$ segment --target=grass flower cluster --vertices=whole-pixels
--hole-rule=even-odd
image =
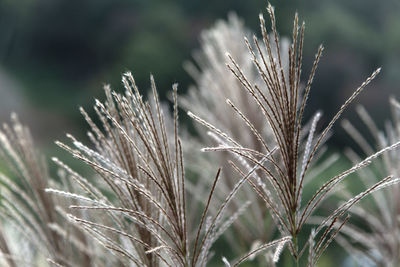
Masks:
[[[150,78],[151,95],[145,101],[130,72],[122,75],[123,94],[105,86],[105,101],[96,100],[94,107],[97,118],[91,118],[84,109],[80,110],[89,127],[88,136],[91,142],[87,146],[68,133],[68,141],[55,143],[93,171],[91,177],[84,177],[57,157],[52,159],[59,169],[56,177],[51,177],[46,159],[37,152],[27,128],[13,114],[11,126],[6,124],[0,132],[0,156],[5,167],[0,174],[0,248],[3,266],[208,266],[212,264],[234,266],[247,262],[259,266],[278,266],[280,255],[288,250],[294,266],[315,266],[323,253],[334,240],[358,260],[363,257],[379,265],[396,266],[400,261],[398,257],[400,244],[398,215],[399,183],[398,153],[396,149],[400,144],[400,104],[392,98],[393,122],[387,126],[386,133],[380,132],[366,111],[359,107],[358,113],[375,140],[375,146],[347,121],[342,121],[342,125],[360,146],[365,156],[350,150],[345,153],[353,163],[352,167],[331,177],[323,177],[323,171],[335,163],[337,156],[326,155],[326,141],[344,111],[379,73],[379,68],[364,81],[344,103],[321,131],[319,121],[322,115],[318,112],[307,122],[304,118],[304,113],[323,48],[319,47],[310,73],[304,78],[302,67],[305,24],[295,15],[291,40],[280,37],[277,31],[274,8],[270,5],[266,9],[271,21],[267,23],[260,14],[261,38],[251,34],[234,14],[225,22],[219,22],[211,29],[203,32],[201,49],[194,54],[195,62],[184,65],[196,83],[185,96],[178,96],[178,84],[172,86],[172,112],[159,100],[155,80]],[[197,134],[193,135],[179,125],[180,105],[196,124]],[[357,172],[364,187],[361,192],[355,192],[346,187],[345,180]],[[232,253],[222,254],[214,244],[218,241],[228,245]],[[302,194],[316,183],[320,185],[313,194]],[[359,218],[362,224],[354,222],[351,217]],[[332,196],[340,197],[341,202],[334,201]]]

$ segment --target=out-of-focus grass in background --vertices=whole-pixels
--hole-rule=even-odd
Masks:
[[[102,84],[109,83],[115,88],[120,87],[120,74],[127,70],[132,70],[141,89],[147,88],[149,73],[153,73],[162,93],[167,91],[173,82],[179,82],[181,94],[192,81],[182,68],[182,62],[190,59],[191,53],[198,45],[198,34],[218,19],[224,19],[229,11],[234,11],[245,20],[247,26],[258,33],[258,12],[265,11],[266,1],[262,0],[240,1],[187,0],[183,1],[147,0],[130,1],[126,0],[84,0],[80,1],[50,0],[0,0],[0,120],[5,121],[11,111],[16,111],[33,128],[34,136],[44,143],[62,136],[65,131],[84,132],[84,125],[77,109],[78,105],[91,106],[95,97],[102,97]],[[309,1],[281,0],[271,2],[277,9],[279,32],[288,35],[291,28],[294,12],[298,11],[302,19],[306,21],[305,52],[305,72],[309,69],[318,44],[322,42],[326,48],[314,86],[309,111],[323,109],[326,120],[336,110],[346,96],[377,66],[384,66],[380,76],[360,99],[380,122],[387,114],[387,97],[391,94],[396,96],[400,78],[400,2],[396,0],[313,0]],[[335,144],[344,145],[343,135],[336,135]]]

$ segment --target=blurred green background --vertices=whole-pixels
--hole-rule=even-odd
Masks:
[[[191,59],[191,52],[199,46],[199,35],[202,30],[211,27],[216,20],[225,19],[229,11],[235,11],[245,22],[247,26],[258,34],[258,13],[265,12],[267,2],[262,0],[113,0],[0,0],[0,122],[7,121],[12,110],[19,113],[22,121],[31,127],[35,138],[50,155],[58,152],[52,140],[63,139],[66,132],[83,137],[87,128],[77,109],[80,105],[90,111],[95,98],[103,98],[102,86],[107,82],[115,89],[121,88],[120,75],[127,70],[132,71],[142,92],[149,87],[149,73],[154,73],[161,96],[165,98],[173,83],[179,82],[181,95],[193,81],[183,69],[182,62]],[[381,74],[359,98],[357,103],[365,105],[379,125],[383,127],[385,119],[389,116],[388,96],[400,97],[400,0],[395,0],[270,0],[276,9],[278,29],[282,35],[290,35],[295,11],[306,24],[303,77],[307,78],[319,44],[323,43],[326,49],[317,72],[308,107],[308,117],[320,108],[324,113],[325,123],[329,120],[348,96],[378,67],[383,66]],[[330,141],[333,147],[340,148],[352,144],[340,128],[336,126],[334,138]],[[343,115],[358,125],[353,106]],[[332,262],[324,259],[320,266],[331,266]]]
[[[142,91],[149,87],[149,73],[154,73],[162,97],[170,89],[172,83],[179,82],[182,94],[192,81],[182,68],[182,62],[191,59],[191,52],[199,46],[199,33],[213,24],[218,19],[224,19],[229,11],[234,11],[245,20],[247,26],[258,33],[258,12],[264,12],[267,2],[263,0],[234,0],[228,1],[216,0],[111,0],[0,0],[0,121],[7,120],[10,112],[15,111],[32,127],[35,137],[43,143],[59,138],[67,131],[83,134],[85,127],[77,108],[83,106],[90,110],[94,98],[103,98],[102,85],[109,82],[115,89],[121,88],[120,74],[131,69]],[[270,2],[277,8],[278,28],[282,35],[290,34],[294,13],[298,11],[302,20],[306,20],[305,52],[303,76],[307,75],[319,44],[323,43],[326,48],[314,85],[308,109],[310,115],[317,109],[323,109],[326,121],[348,96],[376,67],[383,66],[383,71],[358,101],[366,106],[380,123],[389,112],[387,99],[389,95],[399,96],[398,89],[400,82],[400,0],[313,0],[307,1],[281,0]],[[340,132],[332,142],[340,147],[346,143]],[[351,118],[352,113],[348,112],[344,115]]]

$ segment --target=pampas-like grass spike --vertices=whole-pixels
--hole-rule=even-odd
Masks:
[[[167,117],[159,101],[153,76],[151,77],[152,97],[151,103],[143,101],[132,75],[128,72],[122,77],[125,88],[125,94],[114,93],[109,87],[105,88],[107,101],[103,103],[96,100],[95,110],[102,124],[103,132],[97,127],[82,108],[81,111],[92,130],[91,137],[97,150],[93,150],[70,135],[66,135],[71,139],[73,147],[57,142],[57,144],[78,159],[89,165],[103,181],[105,186],[101,191],[107,192],[100,195],[93,190],[91,185],[74,173],[74,177],[79,180],[85,195],[80,195],[47,188],[47,193],[53,193],[66,198],[79,200],[82,204],[72,205],[70,209],[84,211],[91,215],[89,220],[70,215],[71,220],[80,227],[92,235],[107,248],[118,254],[128,262],[141,266],[205,266],[210,258],[210,249],[216,240],[240,215],[248,205],[247,203],[229,218],[224,219],[226,208],[233,199],[236,193],[245,180],[235,186],[225,199],[216,207],[214,215],[209,212],[213,197],[220,175],[220,170],[217,171],[198,225],[193,233],[188,227],[187,214],[186,181],[181,141],[178,132],[178,112],[177,85],[173,85],[173,119]],[[71,173],[70,169],[63,164],[58,164]]]
[[[319,161],[324,151],[323,146],[343,112],[378,74],[381,68],[373,72],[344,103],[322,131],[317,132],[321,113],[317,113],[308,123],[304,123],[304,113],[323,48],[319,47],[308,79],[302,84],[302,53],[305,27],[295,14],[291,44],[278,34],[274,9],[270,4],[267,8],[272,31],[268,32],[263,15],[259,15],[262,38],[251,37],[238,19],[232,14],[227,23],[221,22],[203,34],[202,51],[195,55],[196,64],[186,64],[197,85],[180,101],[190,117],[199,124],[199,139],[179,130],[177,83],[172,86],[172,113],[160,103],[154,79],[150,77],[151,97],[145,102],[130,72],[124,73],[121,80],[126,92],[118,93],[105,86],[106,101],[95,100],[94,111],[98,118],[94,121],[82,107],[80,111],[90,128],[88,134],[91,144],[86,145],[68,133],[66,143],[56,141],[58,146],[92,169],[93,177],[84,177],[57,158],[52,159],[59,168],[58,179],[51,179],[45,159],[37,153],[28,129],[12,114],[12,125],[5,124],[0,133],[0,158],[7,168],[0,175],[1,194],[0,209],[0,239],[1,263],[13,267],[46,264],[50,266],[143,266],[154,267],[163,266],[202,267],[208,264],[213,255],[212,249],[217,239],[224,235],[223,242],[231,241],[234,255],[244,255],[230,260],[222,256],[222,264],[235,267],[262,254],[267,261],[260,264],[274,266],[287,245],[296,265],[315,266],[323,253],[335,238],[347,250],[369,258],[378,264],[395,266],[399,262],[398,213],[400,171],[398,167],[400,104],[392,99],[394,124],[388,124],[386,134],[380,133],[366,111],[360,107],[358,113],[377,142],[377,153],[360,132],[345,120],[343,125],[367,156],[364,160],[353,151],[347,153],[353,161],[352,167],[328,179],[307,199],[302,192],[338,159],[337,154]],[[336,209],[328,209],[325,217],[315,217],[316,212],[350,175],[359,172],[365,187],[359,194],[340,189],[344,200]],[[363,218],[371,231],[364,231],[350,223],[350,214]],[[378,209],[371,213],[367,207],[355,205],[371,196]],[[377,160],[381,176],[377,177],[368,167]],[[213,140],[214,144],[197,151],[200,141]],[[10,240],[16,237],[27,240],[16,246]],[[278,229],[281,238],[269,242]],[[390,187],[391,194],[382,194],[379,190]],[[305,224],[315,224],[315,228],[308,232]],[[308,259],[301,260],[308,251]]]
[[[101,254],[105,252],[92,243],[83,232],[67,222],[62,213],[64,209],[68,208],[68,203],[60,202],[45,192],[46,187],[57,184],[50,177],[45,158],[36,151],[28,128],[20,123],[17,116],[13,113],[11,125],[5,124],[0,133],[0,159],[7,164],[7,174],[0,173],[0,180],[2,185],[1,194],[0,215],[6,222],[2,225],[9,230],[0,232],[0,249],[9,266],[32,266],[41,257],[48,258],[48,264],[59,266],[103,266]],[[22,244],[14,244],[8,245],[10,238],[24,238],[29,246],[29,251],[20,250]],[[57,185],[68,191],[72,189],[67,183]],[[76,200],[81,201],[90,199],[83,199],[68,192]],[[12,228],[16,229],[16,233],[8,235]],[[118,266],[118,259],[113,262]],[[70,204],[76,203],[72,200]]]
[[[370,165],[373,159],[386,152],[393,150],[399,146],[400,142],[395,143],[368,157],[348,170],[330,179],[318,189],[310,199],[302,207],[304,181],[311,165],[315,161],[317,153],[335,123],[350,104],[379,73],[380,68],[373,72],[355,91],[345,102],[321,133],[313,140],[315,130],[319,115],[315,117],[310,128],[307,140],[303,142],[301,138],[304,111],[319,61],[322,55],[323,47],[319,48],[310,74],[304,90],[301,90],[301,67],[304,30],[304,23],[299,27],[297,13],[294,20],[292,43],[288,51],[288,71],[285,71],[275,19],[274,10],[270,4],[267,9],[271,20],[272,34],[268,34],[263,16],[260,15],[261,32],[263,37],[261,45],[257,38],[253,38],[254,46],[245,38],[245,41],[254,65],[258,71],[261,83],[254,83],[253,78],[249,78],[237,60],[228,53],[227,56],[229,61],[228,68],[242,86],[243,91],[247,93],[263,115],[265,123],[270,126],[278,149],[268,160],[269,165],[261,164],[258,159],[265,153],[263,149],[258,149],[255,153],[239,142],[227,133],[196,115],[189,113],[191,117],[217,135],[222,139],[224,151],[230,151],[233,155],[257,166],[262,177],[270,190],[264,191],[253,177],[246,179],[265,203],[278,224],[282,235],[292,237],[289,245],[290,251],[297,265],[307,246],[314,242],[301,242],[298,238],[309,218],[338,184],[351,174]],[[370,193],[385,187],[399,182],[399,180],[389,176],[343,204],[322,222],[312,234],[316,239],[309,258],[309,265],[314,266],[322,253],[348,220],[347,213],[350,208]],[[234,166],[242,176],[247,164]],[[227,101],[240,114],[244,112],[231,101]],[[240,116],[244,124],[248,126],[253,130],[248,120]],[[221,150],[219,146],[205,150]],[[271,144],[264,136],[264,144]],[[302,146],[306,147],[301,158]],[[267,145],[266,152],[271,149]]]

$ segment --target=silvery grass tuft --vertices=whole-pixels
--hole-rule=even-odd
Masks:
[[[274,10],[270,4],[267,9],[271,20],[272,31],[268,34],[263,15],[260,16],[262,38],[253,37],[252,43],[246,38],[242,45],[225,40],[237,40],[248,34],[236,18],[231,18],[228,24],[221,24],[204,35],[203,51],[196,59],[199,70],[189,67],[198,85],[181,101],[191,117],[205,127],[199,130],[202,142],[210,135],[217,146],[204,148],[224,169],[213,168],[207,156],[188,157],[190,164],[184,162],[185,145],[189,151],[194,148],[188,141],[183,142],[179,131],[177,85],[172,90],[173,109],[170,114],[160,103],[154,79],[150,78],[152,92],[149,101],[144,101],[131,73],[125,73],[122,78],[125,93],[118,93],[105,86],[106,101],[97,101],[94,108],[99,124],[95,123],[82,107],[81,112],[91,128],[87,134],[92,143],[87,146],[68,133],[70,144],[56,142],[59,146],[93,170],[95,175],[87,179],[56,158],[52,159],[60,169],[58,179],[51,179],[44,161],[36,152],[28,130],[13,115],[13,123],[0,132],[0,156],[7,165],[7,171],[0,175],[2,228],[0,232],[0,248],[3,258],[2,264],[12,266],[42,266],[44,261],[53,266],[206,266],[212,257],[213,244],[232,224],[238,236],[228,235],[226,240],[245,240],[248,252],[229,260],[224,256],[220,262],[226,266],[236,266],[259,255],[274,251],[267,260],[272,266],[278,261],[280,255],[287,245],[296,265],[306,262],[308,266],[315,266],[321,255],[335,238],[350,251],[362,251],[365,255],[385,264],[395,262],[397,244],[383,234],[383,229],[394,229],[392,233],[397,233],[398,216],[388,212],[388,208],[396,210],[396,201],[391,202],[379,194],[373,196],[382,219],[366,216],[366,223],[375,231],[363,232],[347,224],[350,214],[361,215],[367,213],[367,208],[353,206],[371,193],[392,185],[394,197],[398,197],[398,174],[396,148],[400,145],[397,125],[388,128],[386,140],[377,134],[380,150],[376,153],[352,127],[346,127],[370,156],[362,159],[351,153],[354,164],[351,168],[333,177],[321,181],[321,185],[309,199],[304,198],[303,190],[313,176],[311,171],[323,151],[322,147],[333,126],[347,107],[379,73],[379,68],[348,98],[321,133],[317,133],[320,112],[304,125],[303,116],[310,89],[323,48],[319,48],[311,71],[305,83],[301,83],[301,76],[304,23],[299,26],[297,14],[294,20],[292,43],[288,46],[277,33]],[[323,204],[345,179],[357,171],[367,173],[361,175],[366,189],[358,194],[348,193],[336,209],[325,209],[328,216],[318,219],[317,226],[308,233],[304,225],[315,223],[316,210],[324,208]],[[367,167],[380,155],[384,155],[380,168],[382,175],[371,174]],[[11,227],[28,241],[28,253],[24,253],[24,246],[7,231]],[[375,126],[364,112],[360,112],[362,118],[375,134]],[[193,182],[186,174],[187,170],[198,175],[198,182]],[[280,238],[270,242],[273,229],[278,229]],[[273,224],[262,225],[268,212],[272,218]],[[224,50],[232,50],[227,55],[228,62],[226,70],[223,61]],[[327,168],[334,160],[323,161],[318,169]],[[380,248],[380,240],[389,241],[388,250]],[[238,233],[245,228],[250,235]],[[362,243],[353,246],[353,240]]]
[[[87,235],[74,225],[69,223],[67,219],[67,210],[69,205],[76,203],[75,201],[65,202],[45,193],[44,189],[50,186],[56,186],[71,191],[75,186],[72,177],[62,172],[59,173],[59,182],[50,178],[46,159],[36,151],[28,128],[20,123],[17,116],[12,114],[12,125],[4,124],[0,134],[0,159],[6,164],[6,168],[0,172],[1,193],[0,214],[3,221],[0,236],[0,250],[5,260],[2,264],[7,264],[12,267],[21,266],[45,266],[46,261],[51,265],[74,266],[105,266],[111,264],[118,266],[119,259],[111,258],[115,261],[105,259],[111,255],[93,243]],[[80,211],[76,215],[83,215]]]
[[[323,219],[319,225],[309,233],[308,241],[299,240],[299,236],[312,214],[338,185],[342,181],[351,174],[369,165],[371,161],[380,155],[399,146],[399,142],[385,148],[357,163],[351,168],[327,180],[313,195],[310,199],[303,199],[303,187],[309,170],[321,146],[334,124],[348,106],[378,74],[380,69],[376,70],[345,102],[320,134],[316,135],[316,126],[321,114],[315,114],[305,143],[301,142],[301,132],[305,107],[317,66],[323,51],[322,45],[318,50],[313,66],[302,95],[300,83],[304,29],[304,23],[299,27],[297,13],[294,20],[292,43],[288,51],[289,65],[288,74],[284,71],[283,55],[280,50],[279,37],[276,28],[274,9],[270,4],[267,9],[271,19],[272,36],[268,34],[263,16],[260,15],[261,30],[263,38],[261,43],[255,36],[253,40],[253,45],[245,38],[249,52],[261,78],[261,83],[255,83],[247,77],[242,68],[233,56],[226,54],[229,60],[228,67],[240,83],[244,91],[252,97],[251,105],[257,105],[264,118],[264,122],[270,126],[277,144],[271,146],[254,126],[251,121],[232,100],[226,100],[227,104],[231,106],[238,117],[253,133],[263,146],[263,149],[255,149],[244,146],[239,142],[219,128],[217,123],[215,126],[189,111],[189,116],[209,129],[219,140],[219,146],[204,148],[204,151],[229,152],[243,161],[238,164],[231,160],[231,165],[242,177],[239,183],[248,182],[265,203],[276,223],[281,234],[292,238],[289,245],[290,251],[297,265],[301,257],[308,251],[307,266],[314,266],[323,252],[335,237],[343,226],[349,220],[348,212],[354,205],[370,193],[398,182],[400,180],[390,175],[370,186],[364,191],[355,196],[350,196],[348,200],[334,210],[329,211],[329,215]],[[277,51],[277,57],[272,53],[274,47]],[[266,166],[265,162],[271,163]],[[301,154],[302,145],[304,149]]]
[[[220,170],[216,171],[215,177],[205,204],[205,207],[197,226],[187,224],[188,211],[185,188],[186,181],[182,147],[178,132],[177,84],[173,86],[173,96],[174,104],[172,126],[172,131],[167,129],[166,122],[158,97],[155,82],[151,76],[151,86],[153,94],[153,105],[143,100],[131,74],[126,72],[122,80],[125,87],[125,94],[118,94],[105,87],[107,102],[96,101],[95,110],[102,124],[103,131],[96,125],[82,108],[81,111],[91,128],[89,135],[96,150],[91,149],[69,135],[74,148],[58,142],[59,146],[70,152],[74,157],[88,164],[107,185],[108,192],[103,194],[82,181],[81,185],[86,194],[78,195],[51,189],[46,191],[70,198],[75,198],[85,203],[71,206],[72,210],[81,210],[98,215],[91,220],[69,214],[70,219],[82,229],[86,231],[107,248],[118,254],[129,264],[140,266],[205,266],[211,256],[210,251],[212,245],[230,224],[232,219],[225,216],[226,208],[236,194],[238,187],[233,188],[222,203],[212,203],[212,197],[219,178]],[[285,243],[289,240],[288,236],[263,246],[262,250]],[[217,206],[215,214],[208,215],[210,204]],[[242,262],[262,249],[243,256],[238,262]]]
[[[241,66],[241,70],[251,84],[259,84],[263,82],[258,70],[254,64],[252,56],[249,52],[247,43],[242,39],[251,37],[251,32],[243,26],[243,22],[233,13],[228,15],[228,21],[219,21],[210,29],[203,32],[201,36],[201,49],[192,54],[196,62],[186,62],[185,67],[194,79],[196,85],[191,87],[187,95],[182,97],[180,101],[185,109],[194,113],[209,123],[215,125],[242,146],[266,153],[264,143],[273,147],[276,143],[274,133],[256,104],[252,106],[253,96],[242,89],[241,84],[226,66],[226,51]],[[245,184],[234,200],[235,206],[240,207],[246,200],[251,200],[251,204],[245,213],[236,220],[233,224],[235,231],[225,234],[235,251],[247,250],[265,240],[269,240],[276,231],[275,225],[269,216],[264,201],[255,194],[250,185]],[[208,181],[204,166],[221,165],[224,166],[221,176],[221,183],[216,190],[216,195],[222,194],[236,183],[233,177],[237,176],[234,169],[229,167],[228,160],[233,160],[238,164],[242,164],[241,157],[231,158],[228,152],[203,155],[194,152],[203,143],[209,142],[211,136],[213,143],[218,143],[221,139],[206,128],[198,124],[196,129],[200,136],[199,141],[192,136],[186,143],[189,150],[186,158],[192,172],[195,171],[201,178],[195,188],[198,192],[200,187]],[[289,50],[290,42],[288,38],[280,38],[279,45],[283,71],[287,77],[289,70]],[[333,154],[320,161],[317,168],[313,166],[313,173],[308,176],[307,183],[321,171],[332,165],[338,158],[337,154]],[[315,127],[310,120],[302,127],[299,139],[302,144],[306,143],[305,139],[311,127]],[[264,264],[273,265],[272,254],[267,254],[258,258],[259,264],[264,260]],[[274,43],[271,48],[272,58],[278,58],[278,52]],[[262,94],[268,94],[267,87],[261,87]],[[227,99],[236,105],[224,105]],[[304,87],[300,83],[299,94],[302,94]],[[238,117],[246,118],[248,123],[244,123]],[[265,162],[266,166],[275,167],[269,162]],[[302,145],[300,153],[304,152],[305,147]],[[201,167],[195,163],[202,161]],[[273,34],[269,33],[270,38],[274,38]],[[254,35],[258,42],[263,42]],[[255,225],[254,221],[263,222]],[[268,56],[265,60],[270,64]],[[266,53],[265,47],[260,48]],[[318,155],[324,155],[323,150]],[[256,49],[255,44],[252,49]]]
[[[340,243],[359,264],[361,260],[370,262],[370,266],[398,266],[400,263],[400,207],[400,189],[399,185],[395,185],[390,188],[379,192],[368,198],[369,202],[365,201],[358,207],[356,207],[350,211],[353,216],[362,219],[361,225],[351,224],[344,226],[338,239],[339,245]],[[347,157],[353,162],[359,161],[360,153],[367,154],[375,148],[380,149],[394,143],[400,139],[400,103],[391,97],[390,104],[392,111],[392,119],[385,124],[385,131],[380,131],[373,121],[364,107],[360,106],[356,109],[360,120],[369,131],[369,135],[360,133],[350,122],[346,120],[341,123],[343,127],[358,145],[362,152],[357,153],[349,148],[346,152]],[[366,188],[377,182],[379,177],[385,176],[391,174],[398,176],[400,175],[400,164],[399,166],[400,155],[398,150],[393,150],[384,154],[382,159],[370,168],[358,173],[363,184]],[[375,146],[366,141],[368,137],[373,139]],[[345,196],[349,194],[349,190],[343,190],[341,195]]]

